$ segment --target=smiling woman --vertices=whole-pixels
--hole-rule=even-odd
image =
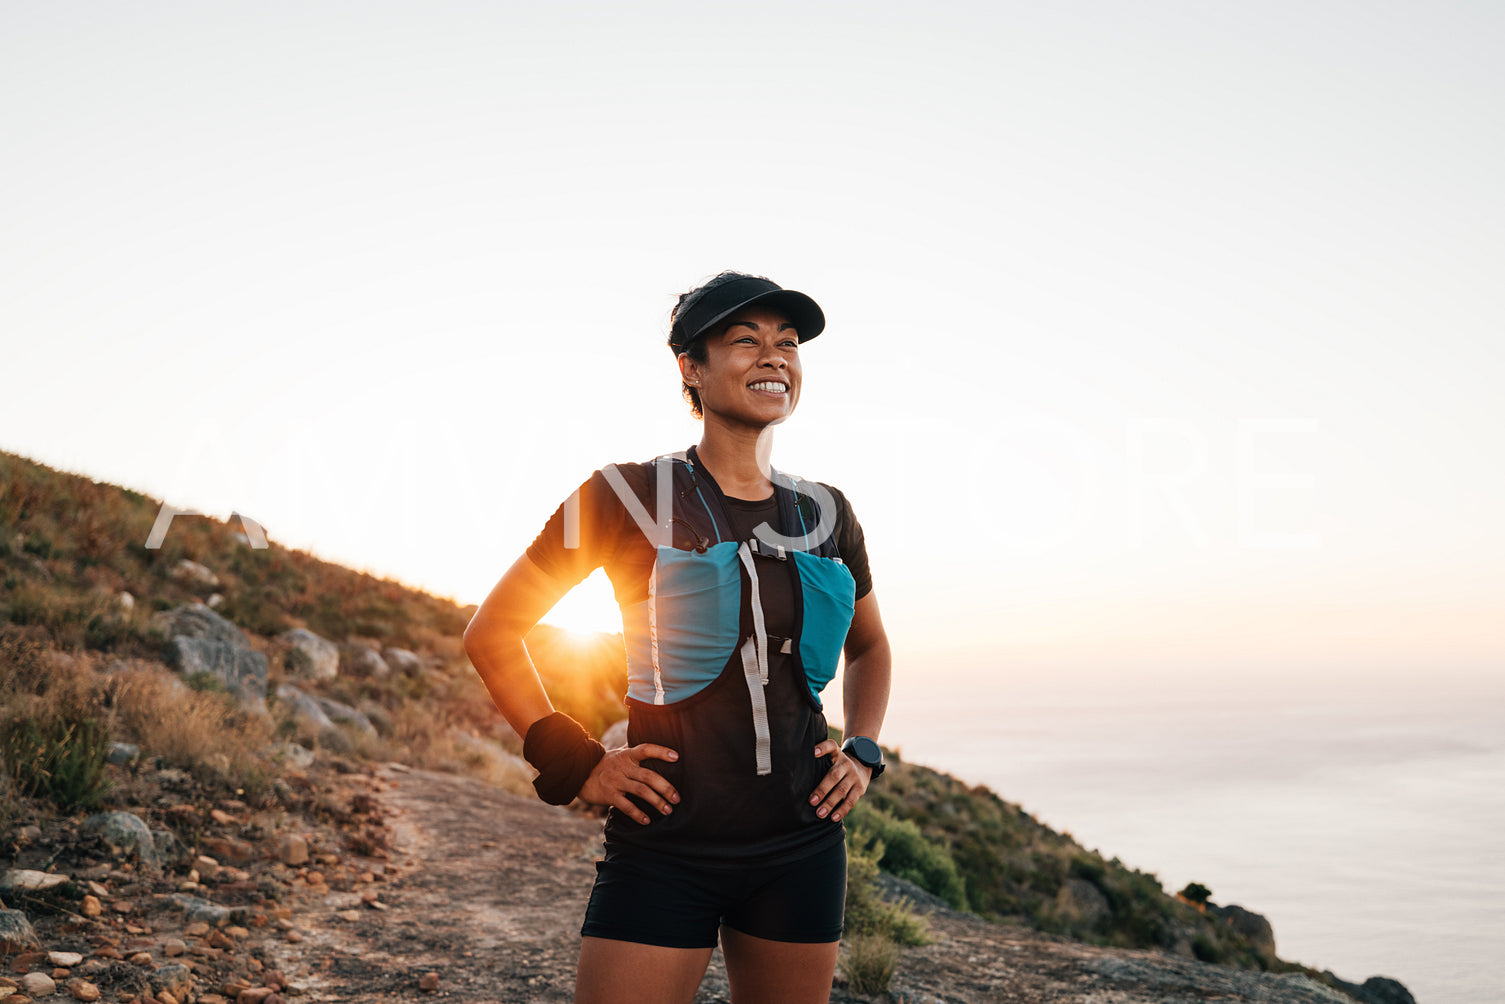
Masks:
[[[802,391],[801,345],[823,332],[825,316],[812,298],[753,275],[726,272],[679,298],[668,337],[692,410],[705,424],[700,444],[638,464],[608,464],[580,486],[488,596],[465,632],[466,649],[502,713],[524,739],[524,754],[540,772],[534,786],[547,801],[606,804],[605,849],[582,929],[577,1002],[690,1002],[718,941],[736,1000],[793,1004],[828,1000],[842,926],[846,869],[842,822],[884,767],[876,741],[889,700],[890,652],[871,583],[862,529],[844,495],[829,485],[789,477],[770,466],[773,429],[793,415]],[[606,751],[574,721],[554,710],[521,639],[560,598],[597,568],[605,568],[619,604],[628,669],[628,747]],[[845,743],[831,741],[819,694],[842,668]]]

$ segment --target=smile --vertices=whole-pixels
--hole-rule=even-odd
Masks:
[[[788,385],[778,381],[760,381],[749,385],[750,388],[754,390],[777,394],[785,394],[788,390]]]

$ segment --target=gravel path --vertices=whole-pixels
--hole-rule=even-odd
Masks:
[[[600,846],[601,822],[451,775],[386,769],[380,799],[388,812],[404,874],[383,891],[384,911],[362,911],[357,921],[341,920],[337,900],[316,908],[306,922],[312,930],[298,952],[303,960],[318,960],[301,980],[311,1001],[366,1001],[418,996],[423,974],[437,973],[438,987],[427,997],[480,1004],[572,1001],[578,933]],[[1145,951],[1096,948],[939,909],[929,917],[936,944],[904,949],[888,1001],[915,1004],[1011,1002],[1030,1004],[1200,1004],[1207,1001],[1354,1004],[1351,1000],[1300,976],[1250,973]],[[727,984],[718,952],[695,1001],[729,1003]],[[843,1004],[866,1000],[836,987],[831,1000]]]

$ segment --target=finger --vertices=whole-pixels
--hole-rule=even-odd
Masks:
[[[647,783],[635,782],[626,788],[634,795],[646,803],[656,808],[661,814],[666,815],[673,811],[673,806],[666,797],[658,792]]]
[[[678,759],[678,753],[670,748],[655,744],[645,743],[631,748],[630,753],[640,762],[646,759],[657,759],[672,762]]]
[[[840,750],[840,745],[833,740],[828,739],[818,744],[814,749],[814,754],[816,757],[832,755]]]
[[[617,809],[641,825],[648,825],[650,821],[649,817],[628,797],[626,792],[616,792],[609,804]]]
[[[827,798],[832,789],[836,786],[840,779],[840,767],[834,767],[826,773],[812,793],[809,804],[818,805]]]
[[[680,796],[672,784],[660,774],[647,768],[639,768],[633,775],[636,780],[652,789],[657,798],[676,804],[680,801]]]
[[[831,815],[832,822],[839,821],[854,808],[865,789],[857,785],[853,785],[842,803]]]
[[[853,784],[851,777],[844,777],[825,797],[817,810],[817,815],[823,818],[829,814],[843,803]]]

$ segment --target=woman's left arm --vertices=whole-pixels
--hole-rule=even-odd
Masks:
[[[865,736],[876,741],[886,712],[891,682],[891,651],[874,593],[870,591],[854,606],[854,614],[844,645],[843,703],[845,736]],[[849,813],[866,790],[871,778],[869,769],[840,751],[840,744],[828,739],[815,746],[814,756],[835,755],[835,761],[811,796],[811,804],[819,806],[816,814],[837,821]]]

